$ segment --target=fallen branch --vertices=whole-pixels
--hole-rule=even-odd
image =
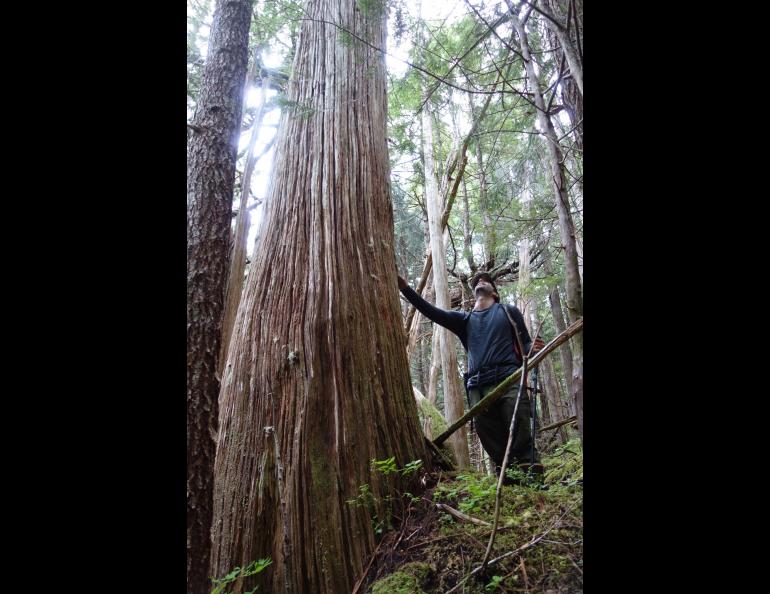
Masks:
[[[490,523],[473,517],[465,514],[464,513],[449,506],[444,504],[439,503],[435,505],[439,510],[445,511],[457,519],[467,522],[472,523],[479,526],[483,526],[487,527],[491,525]]]
[[[513,384],[521,377],[522,370],[520,367],[510,376],[504,380],[492,390],[477,404],[451,425],[433,441],[434,445],[439,446],[445,442],[453,433],[463,426],[471,419],[487,409],[504,395]],[[574,335],[581,331],[583,327],[583,319],[582,316],[556,337],[544,346],[529,362],[529,367],[535,367],[550,353]]]
[[[434,459],[439,467],[445,470],[451,471],[455,470],[453,463],[445,453],[440,450],[442,449],[424,435],[424,440],[427,447],[431,450],[434,455]]]
[[[405,549],[407,551],[434,543],[438,541],[454,538],[461,534],[468,537],[469,533],[465,531],[460,531],[458,532],[415,543],[416,544],[411,545]],[[515,526],[503,526],[497,528],[497,533],[513,529]],[[481,538],[488,537],[491,533],[491,531],[477,535]]]
[[[572,416],[568,418],[546,426],[539,429],[540,433],[541,432],[553,429],[569,424],[573,423],[577,421],[577,416]]]

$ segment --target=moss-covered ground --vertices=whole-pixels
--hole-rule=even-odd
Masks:
[[[582,452],[578,440],[572,440],[542,459],[547,473],[538,481],[518,476],[519,484],[502,487],[499,525],[490,559],[524,548],[488,567],[484,574],[467,577],[481,563],[491,531],[490,527],[461,521],[436,506],[440,502],[479,520],[492,523],[494,518],[496,477],[470,472],[440,473],[426,476],[429,487],[420,498],[405,496],[402,508],[395,513],[401,520],[396,529],[384,533],[375,557],[359,592],[378,594],[443,594],[464,581],[455,592],[469,594],[496,592],[516,592],[554,594],[582,592]]]

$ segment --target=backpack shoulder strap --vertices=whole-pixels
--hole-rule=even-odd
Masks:
[[[518,345],[519,340],[517,338],[518,330],[516,325],[507,307],[503,304],[499,304],[502,308],[511,325],[512,331],[512,336],[513,346],[514,352],[520,363],[523,359],[523,358]]]

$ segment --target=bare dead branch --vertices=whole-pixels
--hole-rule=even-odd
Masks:
[[[577,421],[577,417],[573,415],[573,416],[548,425],[539,429],[541,433],[545,431],[555,429],[562,426],[573,423]]]
[[[480,519],[478,519],[468,515],[445,504],[438,503],[436,506],[439,510],[445,511],[457,519],[461,521],[472,523],[476,525],[483,526],[491,526],[490,523]]]

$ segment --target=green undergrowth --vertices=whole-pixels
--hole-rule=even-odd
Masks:
[[[579,439],[573,439],[558,448],[549,456],[543,456],[543,463],[546,469],[544,480],[545,484],[550,485],[561,485],[574,486],[582,483],[583,477],[583,457],[582,450]]]
[[[431,568],[427,563],[421,562],[410,562],[401,566],[399,570],[392,573],[374,584],[371,590],[372,594],[425,594],[421,586],[426,583],[431,572]]]
[[[560,446],[542,460],[546,469],[543,480],[537,481],[518,475],[519,484],[503,486],[498,530],[490,559],[515,550],[542,536],[534,545],[487,568],[485,574],[468,578],[457,591],[472,594],[492,592],[518,592],[558,594],[582,592],[582,452],[578,440]],[[367,577],[365,592],[376,594],[442,594],[466,578],[472,570],[480,566],[492,528],[460,521],[436,505],[445,504],[478,520],[493,523],[497,478],[474,472],[455,472],[432,476],[433,483],[425,494],[413,503],[401,524],[383,535],[381,546]]]

